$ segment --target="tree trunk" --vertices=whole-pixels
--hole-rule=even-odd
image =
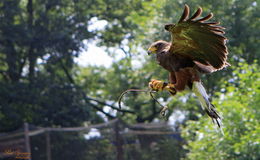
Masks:
[[[36,59],[37,58],[34,51],[34,43],[33,45],[34,41],[33,24],[33,2],[32,0],[28,0],[27,6],[28,18],[28,27],[30,38],[30,44],[28,52],[29,68],[29,79],[30,83],[33,83],[35,75],[35,71]]]

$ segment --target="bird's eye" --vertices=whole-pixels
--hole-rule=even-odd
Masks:
[[[159,43],[158,44],[157,43],[155,47],[158,48],[162,45]]]

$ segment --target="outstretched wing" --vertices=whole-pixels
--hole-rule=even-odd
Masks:
[[[181,18],[177,24],[171,24],[165,25],[165,29],[172,33],[172,46],[170,50],[172,53],[177,54],[191,58],[199,67],[203,69],[207,72],[212,72],[221,69],[227,65],[230,65],[226,61],[228,52],[225,44],[226,38],[222,35],[226,32],[223,31],[224,27],[218,26],[219,22],[206,22],[213,17],[213,14],[211,13],[203,18],[198,19],[202,12],[202,9],[200,8],[195,12],[193,16],[189,17],[189,8],[186,4]]]

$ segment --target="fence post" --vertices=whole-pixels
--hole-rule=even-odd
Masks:
[[[122,138],[120,134],[120,129],[119,124],[120,120],[117,120],[115,124],[114,131],[115,129],[115,142],[117,154],[117,160],[121,160],[125,159],[123,157],[124,154],[123,151],[123,147]]]
[[[50,140],[51,142],[50,137],[49,130],[47,130],[46,133],[46,148],[47,156],[47,160],[51,160],[51,144]]]
[[[28,160],[31,160],[31,155],[30,142],[29,131],[29,127],[28,123],[25,122],[24,124],[24,128],[25,142],[25,150],[28,154],[29,155]]]

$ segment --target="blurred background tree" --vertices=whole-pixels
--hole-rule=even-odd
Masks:
[[[184,4],[188,4],[193,12],[200,5],[206,13],[211,12],[215,13],[215,20],[220,21],[226,29],[228,39],[229,61],[233,66],[210,75],[203,75],[203,81],[207,89],[224,118],[224,138],[215,132],[209,118],[204,116],[196,99],[191,93],[184,92],[172,97],[165,93],[158,94],[159,101],[170,106],[167,119],[176,121],[174,130],[181,131],[184,142],[165,138],[151,138],[143,136],[136,137],[141,142],[142,150],[138,151],[133,147],[129,154],[135,154],[137,159],[170,159],[174,158],[204,159],[259,159],[259,111],[259,76],[258,72],[260,55],[259,43],[260,39],[260,11],[259,2],[254,0],[235,1],[221,0],[217,1],[195,0],[186,1],[168,0],[161,1],[157,0],[72,0],[2,0],[0,6],[0,132],[4,132],[16,130],[25,122],[44,127],[66,127],[81,126],[85,123],[94,124],[117,118],[121,119],[130,124],[166,121],[159,116],[160,107],[145,94],[128,94],[123,100],[123,112],[117,109],[117,101],[120,94],[125,90],[130,88],[145,89],[151,79],[166,79],[167,75],[156,63],[153,57],[146,56],[146,49],[151,42],[160,39],[169,40],[170,36],[163,29],[164,24],[177,21],[181,14]],[[54,144],[59,146],[56,150],[62,150],[65,146],[72,145],[71,152],[77,152],[77,159],[82,159],[86,156],[96,158],[95,153],[86,151],[102,150],[106,159],[114,159],[113,150],[105,151],[111,145],[108,141],[93,142],[93,147],[87,148],[81,134],[75,140],[70,136],[61,136]],[[110,67],[97,66],[79,66],[74,59],[88,50],[90,42],[95,42],[98,47],[103,47],[108,55],[115,59]],[[101,29],[89,29],[94,22],[105,21],[106,25]],[[71,159],[76,156],[65,155],[61,158],[59,154],[53,156],[57,159]],[[184,118],[178,119],[175,113],[180,113]],[[38,147],[44,142],[36,140]],[[156,141],[156,147],[146,147],[152,145]],[[38,160],[43,156],[37,152]],[[118,59],[118,53],[125,55]],[[77,147],[77,142],[83,147]],[[65,143],[74,141],[75,143]]]
[[[232,84],[223,79],[223,87],[228,85],[226,94],[219,92],[215,94],[221,95],[219,99],[215,99],[215,103],[222,107],[220,109],[224,117],[224,136],[215,133],[212,124],[205,117],[201,117],[198,121],[189,121],[183,131],[183,136],[187,141],[185,148],[190,151],[187,155],[187,159],[229,159],[233,160],[258,159],[260,156],[259,149],[260,151],[260,131],[259,114],[260,90],[259,83],[260,77],[259,70],[259,66],[256,64],[249,65],[244,63],[239,63],[238,67],[234,67],[233,75],[236,80]]]

